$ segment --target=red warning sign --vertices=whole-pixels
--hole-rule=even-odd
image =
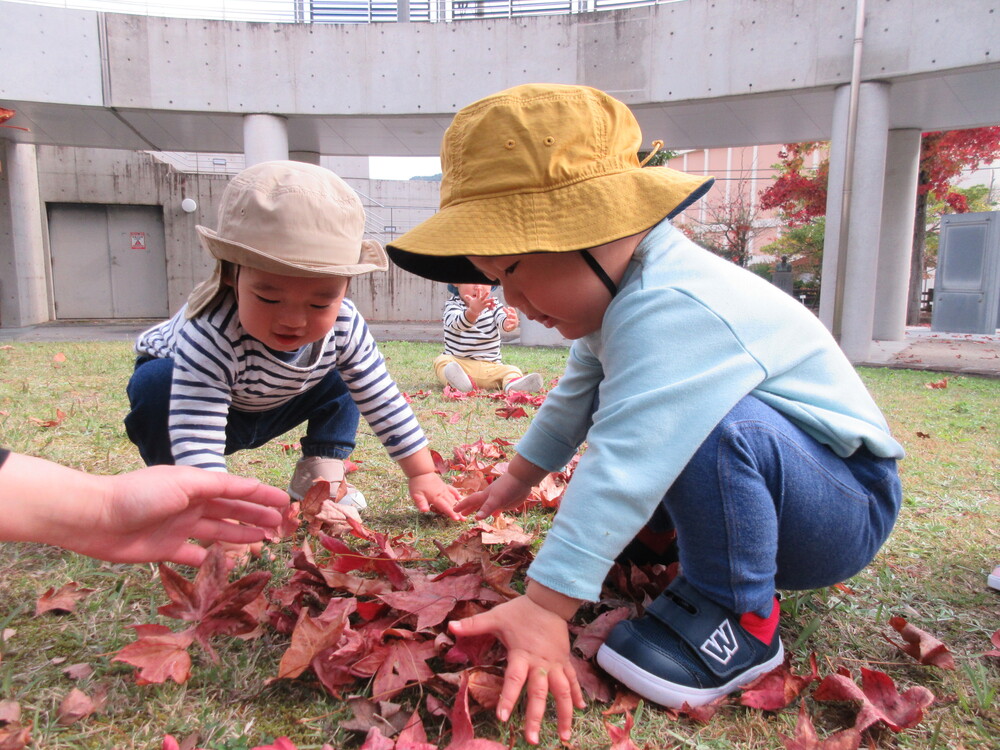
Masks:
[[[146,232],[130,232],[130,248],[133,250],[146,250]]]

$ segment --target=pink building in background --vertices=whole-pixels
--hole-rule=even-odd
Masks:
[[[682,213],[674,223],[682,227],[686,225],[696,234],[734,221],[741,216],[752,220],[753,229],[749,241],[750,263],[770,262],[776,259],[759,251],[780,236],[781,227],[775,211],[762,211],[759,207],[759,193],[770,185],[776,172],[773,165],[780,161],[781,143],[754,146],[701,149],[681,151],[667,165],[687,173],[713,175],[717,180],[706,197]]]

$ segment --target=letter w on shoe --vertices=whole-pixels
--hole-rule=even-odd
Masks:
[[[728,664],[733,656],[739,650],[739,646],[734,635],[730,621],[726,618],[716,629],[708,639],[700,646],[700,650],[723,665]]]

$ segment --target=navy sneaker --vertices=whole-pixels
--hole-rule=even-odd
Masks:
[[[685,703],[693,707],[706,704],[737,689],[783,663],[783,648],[776,628],[768,645],[749,633],[740,623],[740,616],[723,608],[701,594],[684,579],[678,576],[647,608],[643,617],[618,623],[598,651],[597,662],[607,672],[643,698],[666,707],[679,708]]]

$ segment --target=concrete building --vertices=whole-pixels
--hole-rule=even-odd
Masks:
[[[479,97],[518,83],[543,80],[591,85],[608,91],[633,107],[649,143],[657,137],[678,150],[831,139],[831,178],[821,315],[852,360],[864,360],[873,341],[903,338],[908,257],[920,132],[1000,123],[1000,11],[993,0],[957,0],[928,6],[918,0],[856,0],[846,4],[774,0],[682,0],[616,10],[518,18],[482,18],[445,23],[311,24],[152,18],[0,2],[5,38],[0,50],[0,105],[18,112],[5,131],[0,180],[0,326],[24,326],[60,316],[65,285],[55,279],[70,260],[57,244],[74,217],[70,204],[94,205],[88,226],[104,212],[105,237],[127,239],[130,252],[154,252],[155,243],[131,225],[141,215],[162,220],[166,305],[172,311],[205,267],[199,248],[186,238],[194,221],[210,222],[221,177],[178,175],[140,157],[68,151],[70,147],[108,150],[244,153],[248,163],[292,155],[306,159],[435,154],[452,113]],[[90,259],[70,275],[76,286],[103,272],[122,310],[129,308],[128,292],[116,293],[115,265],[124,261],[106,239],[105,260]],[[393,304],[424,293],[390,272],[384,283],[398,292]],[[117,217],[108,208],[134,200],[154,210]],[[189,215],[179,206],[192,190],[197,208]],[[378,188],[368,185],[372,199],[384,203]]]

